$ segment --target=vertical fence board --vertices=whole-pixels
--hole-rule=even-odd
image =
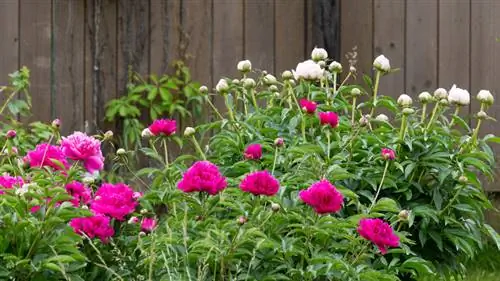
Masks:
[[[238,74],[236,66],[239,60],[243,58],[244,35],[242,18],[243,18],[243,1],[214,0],[213,7],[213,71],[212,84],[214,87],[221,77],[236,77]],[[223,98],[215,94],[214,101],[217,107],[223,109],[225,108]],[[220,111],[225,112],[225,110]]]
[[[313,45],[324,48],[328,51],[329,57],[338,61],[340,60],[340,48],[339,44],[340,32],[340,0],[315,0],[312,7],[313,13],[311,20],[313,24],[312,35]]]
[[[19,5],[18,0],[8,0],[0,3],[0,25],[2,28],[2,39],[0,42],[0,86],[8,85],[9,81],[8,74],[16,71],[19,67]],[[4,93],[0,95],[0,103],[3,104],[7,98]]]
[[[306,51],[305,24],[305,20],[303,8],[305,4],[305,0],[276,0],[275,5],[275,65],[274,67],[276,75],[280,75],[285,70],[294,69],[299,61],[304,60],[304,55]]]
[[[477,113],[480,106],[475,97],[479,90],[484,89],[490,90],[496,98],[495,104],[487,110],[488,115],[498,120],[500,117],[500,105],[499,103],[500,85],[498,81],[498,73],[500,73],[500,42],[498,42],[500,35],[500,17],[498,17],[500,10],[500,2],[482,1],[472,1],[471,21],[472,25],[470,42],[471,46],[471,88],[472,114]],[[498,122],[486,120],[481,127],[480,136],[491,133],[496,135],[500,135],[500,127]],[[497,183],[500,176],[500,164],[499,166],[500,147],[498,144],[493,147],[497,155],[497,168],[495,172]],[[500,191],[500,186],[491,183],[488,187],[489,190]],[[456,58],[459,60],[464,58]]]
[[[179,49],[181,26],[181,20],[180,1],[151,0],[151,27],[150,64],[151,72],[160,75],[166,73],[173,61],[180,58]]]
[[[53,10],[54,24],[53,40],[54,42],[54,51],[52,61],[54,65],[55,73],[54,81],[55,85],[54,93],[55,97],[55,115],[63,121],[62,133],[67,134],[74,130],[84,130],[84,124],[84,61],[83,53],[84,43],[84,1],[77,1],[59,0],[54,2]]]
[[[404,85],[405,41],[405,2],[398,0],[375,0],[374,4],[374,33],[373,37],[374,43],[374,57],[382,54],[386,56],[390,61],[392,68],[401,68],[398,72],[392,73],[381,78],[380,88],[380,93],[388,96],[397,97],[404,92]]]
[[[359,78],[363,74],[370,74],[373,60],[373,52],[372,48],[373,42],[373,0],[354,1],[350,0],[341,0],[341,32],[340,37],[342,65],[348,70],[349,64],[346,54],[356,47],[356,66]],[[357,82],[361,82],[362,80],[358,78]]]
[[[31,71],[30,79],[32,100],[33,106],[32,111],[34,119],[46,122],[50,121],[53,117],[51,113],[53,108],[51,104],[51,70],[51,1],[20,1],[20,65],[28,67]]]
[[[245,49],[245,58],[250,60],[254,69],[259,69],[274,73],[274,0],[247,0],[245,3],[245,13],[244,18],[245,36],[244,40],[245,44],[244,51]]]
[[[439,2],[439,60],[438,67],[439,87],[443,87],[447,89],[451,88],[452,84],[459,83],[460,88],[470,89],[469,73],[470,69],[469,64],[470,50],[469,46],[470,34],[470,0],[460,0],[454,1],[448,0],[444,0]]]
[[[438,0],[428,0],[426,1],[407,1],[407,8],[406,13],[407,17],[406,34],[406,63],[405,68],[406,90],[407,94],[415,97],[420,92],[426,90],[433,91],[437,86],[438,43],[437,39],[438,25]]]

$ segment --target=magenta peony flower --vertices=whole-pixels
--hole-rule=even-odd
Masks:
[[[211,195],[214,195],[226,188],[227,186],[226,178],[222,175],[216,165],[208,161],[197,161],[185,172],[182,179],[178,184],[178,188],[184,192],[205,192]]]
[[[168,119],[157,119],[149,126],[149,130],[150,132],[153,136],[157,136],[161,135],[168,136],[175,134],[176,130],[176,120]]]
[[[96,192],[94,199],[91,203],[90,209],[96,213],[107,215],[118,220],[123,221],[125,216],[133,212],[138,204],[134,197],[134,192],[128,185],[121,183],[113,184],[107,183],[103,183]]]
[[[143,218],[141,224],[141,230],[145,232],[150,232],[155,228],[157,224],[157,220],[153,218]]]
[[[61,147],[63,152],[65,156],[73,160],[82,161],[84,166],[88,172],[92,173],[98,171],[102,169],[104,165],[104,158],[102,154],[101,147],[101,142],[95,138],[84,133],[80,132],[74,132],[73,134],[67,137],[62,137]]]
[[[319,117],[321,125],[329,125],[333,128],[335,128],[338,126],[339,122],[338,115],[334,112],[321,112],[317,115],[319,115]]]
[[[299,102],[301,109],[309,114],[313,114],[316,110],[317,108],[317,104],[313,101],[312,101],[305,99],[301,99]]]
[[[318,214],[333,213],[338,212],[342,208],[343,200],[343,195],[337,190],[335,186],[331,184],[328,180],[324,179],[313,184],[306,190],[299,191],[299,196],[302,201],[313,208]]]
[[[250,159],[257,160],[262,158],[262,146],[259,144],[252,144],[248,145],[244,152],[244,156],[246,159]]]
[[[382,254],[386,254],[388,247],[399,247],[399,236],[395,235],[392,229],[389,224],[380,219],[369,219],[365,218],[360,220],[359,225],[357,229],[358,233],[364,238],[374,243],[378,247]]]
[[[277,179],[272,176],[269,172],[265,171],[257,171],[247,175],[240,183],[240,187],[244,192],[248,192],[257,195],[261,195],[272,196],[276,194],[279,190],[279,183]]]
[[[381,153],[383,159],[386,160],[394,160],[396,156],[394,150],[387,148],[382,148]]]
[[[52,160],[55,160],[61,163],[66,170],[69,167],[66,159],[60,147],[58,146],[51,145],[47,143],[43,143],[36,146],[34,150],[29,151],[24,159],[32,167],[37,167],[48,166],[54,168],[55,170],[59,170],[64,169],[60,165]]]
[[[1,189],[12,189],[16,184],[19,188],[20,187],[22,186],[24,182],[22,178],[20,177],[13,177],[6,173],[0,176],[0,195],[6,193],[2,190]]]
[[[69,195],[73,196],[73,199],[69,201],[76,207],[80,206],[80,204],[86,204],[90,203],[91,199],[91,190],[82,183],[75,181],[74,180],[73,182],[66,184],[65,188]]]
[[[31,209],[30,207],[30,212],[33,213],[34,213],[38,212],[41,208],[41,206],[37,205],[35,207],[34,205]]]
[[[6,138],[10,139],[15,138],[17,134],[15,130],[8,130],[6,134]]]
[[[95,216],[80,218],[75,218],[70,221],[69,224],[73,229],[76,234],[82,235],[84,234],[91,238],[98,237],[102,242],[107,243],[109,238],[114,235],[114,230],[110,223],[110,218],[103,215],[93,215]]]

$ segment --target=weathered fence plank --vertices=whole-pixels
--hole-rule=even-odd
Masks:
[[[0,42],[0,85],[5,87],[9,82],[8,74],[16,71],[19,67],[19,5],[18,0],[10,0],[0,2],[0,25],[2,28],[2,39]],[[0,97],[0,102],[4,102],[7,98],[4,93]]]
[[[244,41],[244,52],[245,58],[251,61],[255,69],[265,70],[271,73],[274,73],[274,44],[274,0],[245,0],[244,29],[245,36]]]
[[[306,24],[304,10],[305,4],[305,0],[276,0],[275,5],[275,14],[276,18],[275,25],[275,36],[274,40],[275,44],[275,64],[274,68],[277,76],[279,75],[285,70],[295,69],[297,63],[305,59],[306,47],[306,41],[305,34]]]

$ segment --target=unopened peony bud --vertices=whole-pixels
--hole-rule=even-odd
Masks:
[[[488,118],[488,116],[486,112],[484,111],[479,111],[477,114],[477,118],[480,119],[484,119]]]
[[[146,233],[142,231],[140,233],[139,231],[139,236],[143,237],[146,236]]]
[[[432,97],[430,93],[426,91],[423,92],[418,95],[420,102],[424,104],[429,102],[432,101]]]
[[[254,79],[250,78],[246,78],[245,80],[244,78],[243,85],[246,89],[250,89],[255,87],[256,83]]]
[[[150,128],[145,128],[141,133],[142,138],[148,138],[152,136],[152,132],[148,129]]]
[[[483,103],[487,105],[492,105],[494,101],[494,98],[490,91],[486,90],[480,90],[478,94],[477,95],[477,99],[482,103]]]
[[[204,95],[205,94],[209,93],[208,92],[208,87],[204,85],[203,85],[199,88],[199,92]]]
[[[291,85],[289,86],[293,86],[292,87],[296,86],[296,84],[295,80],[292,79],[287,82]]]
[[[448,98],[448,93],[446,89],[442,88],[439,88],[434,91],[434,96],[437,100],[446,99]]]
[[[216,87],[217,92],[222,93],[222,94],[225,93],[229,90],[229,86],[226,80],[224,79],[220,79],[217,84]]]
[[[252,70],[252,65],[250,61],[248,60],[243,60],[238,63],[237,66],[238,71],[243,72],[241,73],[246,73]]]
[[[111,130],[109,130],[105,132],[104,135],[104,139],[109,140],[110,138],[111,140],[114,134]]]
[[[441,99],[439,102],[440,105],[443,106],[447,106],[449,103],[447,99]]]
[[[6,134],[6,138],[10,139],[15,138],[17,134],[15,130],[8,130]]]
[[[387,116],[384,114],[380,114],[376,116],[375,119],[376,120],[382,122],[388,122],[389,120],[388,116]]]
[[[272,203],[271,206],[272,211],[274,212],[278,212],[281,208],[281,207],[280,205],[276,203]]]
[[[403,95],[400,95],[397,101],[398,104],[403,107],[408,107],[412,105],[412,101],[411,97],[405,94],[401,94]]]
[[[363,127],[367,125],[368,125],[369,121],[368,116],[364,115],[366,116],[362,116],[359,121],[360,126]]]
[[[86,176],[82,178],[82,182],[87,185],[93,184],[95,180],[94,177],[88,176]]]
[[[287,70],[282,73],[282,77],[284,80],[288,80],[293,78],[293,73],[291,71]]]
[[[234,79],[230,82],[235,85],[240,85],[240,83],[241,81],[237,79]]]
[[[316,63],[323,69],[326,67],[326,62],[324,61],[320,61]]]
[[[293,72],[293,73],[295,80],[299,80],[301,79],[313,81],[315,80],[319,80],[323,78],[324,71],[318,64],[311,60],[307,60],[298,64],[296,68]]]
[[[391,69],[389,60],[384,55],[379,55],[374,61],[373,63],[373,67],[378,70],[382,72],[389,72],[390,70]]]
[[[274,92],[278,92],[279,91],[277,86],[276,85],[273,85],[269,86],[269,91]]]
[[[351,91],[351,95],[356,96],[360,96],[361,94],[361,90],[358,88],[352,88]]]
[[[261,74],[262,72],[262,76],[263,74],[264,76],[268,74],[268,72],[266,70],[262,70]]]
[[[354,74],[358,71],[357,70],[354,66],[351,65],[349,69],[350,72]]]
[[[409,217],[410,213],[408,210],[401,210],[398,215],[398,218],[403,221],[407,221]]]
[[[326,50],[322,48],[314,48],[311,54],[311,59],[317,62],[323,60],[327,59],[328,58],[328,54]]]
[[[456,85],[452,85],[454,86],[450,89],[448,96],[448,101],[453,104],[460,106],[466,106],[470,104],[470,95],[468,91],[467,90],[456,87]]]
[[[284,144],[284,139],[282,138],[276,138],[274,141],[274,145],[277,147],[282,147]]]
[[[331,64],[330,62],[329,69],[331,72],[340,73],[342,72],[342,66],[339,62],[335,61],[334,60]]]
[[[415,111],[414,109],[410,108],[404,108],[402,111],[403,114],[406,115],[410,115],[414,113]]]
[[[52,127],[57,128],[59,128],[61,126],[61,122],[60,119],[54,119],[52,122]]]
[[[138,218],[134,216],[132,217],[128,220],[128,224],[137,224],[139,222],[139,218]]]
[[[266,74],[268,75],[265,75],[263,79],[265,84],[270,85],[272,85],[276,83],[277,82],[276,78],[272,75],[270,74]]]
[[[143,214],[143,215],[148,213],[148,210],[147,209],[143,209],[139,212],[142,214]]]
[[[196,130],[192,127],[186,127],[184,131],[184,135],[185,137],[189,137],[195,134]]]
[[[249,220],[244,216],[240,216],[237,221],[239,223],[237,224],[243,225]]]
[[[116,152],[117,155],[125,155],[126,153],[125,149],[121,148],[119,148]]]
[[[468,182],[468,178],[467,177],[462,175],[462,176],[459,177],[458,181],[462,184],[466,184]]]

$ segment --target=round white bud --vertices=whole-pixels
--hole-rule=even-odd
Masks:
[[[243,82],[243,86],[248,89],[253,88],[256,86],[256,83],[254,79],[250,78],[245,78]]]
[[[208,87],[204,85],[203,85],[199,88],[199,92],[202,94],[207,94],[208,92]]]
[[[145,128],[141,133],[142,138],[148,138],[152,136],[152,133],[149,128]]]
[[[460,106],[465,106],[470,104],[470,95],[468,91],[467,90],[456,87],[456,85],[452,85],[454,86],[450,89],[448,96],[448,101],[453,104]]]
[[[384,114],[380,114],[376,116],[375,119],[376,120],[382,122],[388,122],[389,120],[388,116]]]
[[[294,78],[293,77],[293,73],[291,71],[287,70],[285,70],[282,74],[282,78],[286,80]]]
[[[486,90],[480,90],[478,94],[477,95],[477,99],[482,103],[483,103],[487,105],[492,105],[494,101],[494,98],[490,91]]]
[[[125,155],[126,154],[126,150],[122,148],[119,148],[116,152],[117,155]]]
[[[434,96],[437,100],[446,99],[448,98],[448,93],[446,89],[442,88],[439,88],[434,91]]]
[[[328,54],[326,50],[323,48],[314,48],[312,52],[311,53],[311,59],[317,62],[318,61],[324,60],[328,58]]]
[[[196,131],[193,127],[186,127],[184,131],[184,136],[188,137],[194,135]]]
[[[374,61],[373,63],[373,67],[378,70],[382,72],[389,72],[391,68],[390,63],[388,58],[383,55],[379,55]]]
[[[421,103],[425,103],[424,104],[429,102],[432,101],[432,97],[430,93],[426,91],[423,92],[418,95],[420,96],[418,96]]]
[[[266,85],[271,85],[276,83],[277,82],[276,77],[272,76],[274,75],[268,74],[266,75],[265,75],[263,79],[264,83],[268,84]]]
[[[221,93],[225,93],[229,90],[229,86],[226,80],[224,79],[220,79],[217,84],[216,87],[217,92]]]
[[[412,105],[412,98],[409,96],[405,94],[401,94],[397,100],[397,102],[400,106],[404,107],[408,107]]]
[[[331,72],[340,73],[342,72],[342,66],[339,62],[335,61],[334,61],[330,63],[329,68],[329,69]]]
[[[252,70],[252,65],[250,61],[248,60],[243,60],[239,62],[238,61],[237,67],[238,71],[243,72],[241,73],[246,73]]]

